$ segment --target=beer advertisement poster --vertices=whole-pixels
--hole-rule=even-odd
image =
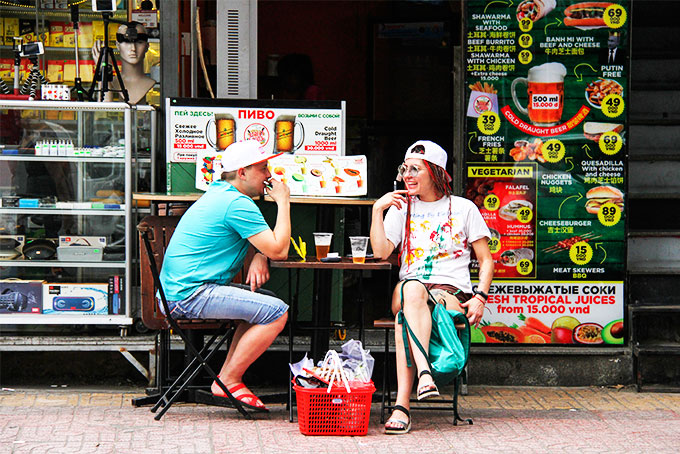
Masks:
[[[464,2],[465,116],[464,140],[466,169],[465,196],[477,204],[493,236],[489,242],[494,262],[494,280],[480,329],[473,331],[473,342],[587,345],[591,346],[624,344],[624,289],[626,246],[626,193],[630,33],[631,1],[585,2],[559,0],[531,0],[509,1],[473,0]],[[474,279],[479,269],[474,259],[470,268]]]
[[[166,102],[166,161],[171,172],[173,164],[196,164],[196,174],[197,188],[204,190],[214,178],[220,178],[213,167],[213,162],[228,160],[227,146],[236,141],[256,140],[269,152],[304,155],[344,156],[345,101],[291,101],[218,99],[210,100],[179,98],[168,98]]]

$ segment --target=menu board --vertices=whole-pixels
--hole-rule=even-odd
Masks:
[[[520,1],[468,0],[465,12],[466,118],[465,123],[466,197],[475,201],[492,233],[490,247],[494,261],[494,279],[480,330],[473,330],[473,342],[550,344],[615,345],[624,343],[625,217],[629,52],[630,1],[584,2],[557,0],[524,0]],[[473,277],[478,271],[478,263],[472,262]]]

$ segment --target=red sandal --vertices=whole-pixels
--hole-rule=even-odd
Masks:
[[[232,394],[235,399],[238,400],[243,407],[249,410],[260,412],[269,412],[269,410],[254,394],[250,393],[242,394],[237,396],[233,394],[247,386],[243,383],[238,383],[231,387],[227,387],[228,391]],[[220,389],[218,393],[214,392],[212,394],[218,397],[227,398],[226,394]]]

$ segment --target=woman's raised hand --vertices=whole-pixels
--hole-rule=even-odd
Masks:
[[[373,210],[383,212],[391,206],[395,206],[399,209],[403,206],[401,205],[407,203],[406,195],[408,190],[399,190],[391,192],[384,195],[374,203]]]

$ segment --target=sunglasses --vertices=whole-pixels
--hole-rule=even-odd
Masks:
[[[418,173],[423,169],[417,166],[409,166],[402,164],[398,167],[398,175],[403,178],[404,177],[408,176],[413,177],[417,177]]]
[[[144,33],[116,33],[116,41],[119,43],[131,43],[144,42],[148,42],[148,35]]]

